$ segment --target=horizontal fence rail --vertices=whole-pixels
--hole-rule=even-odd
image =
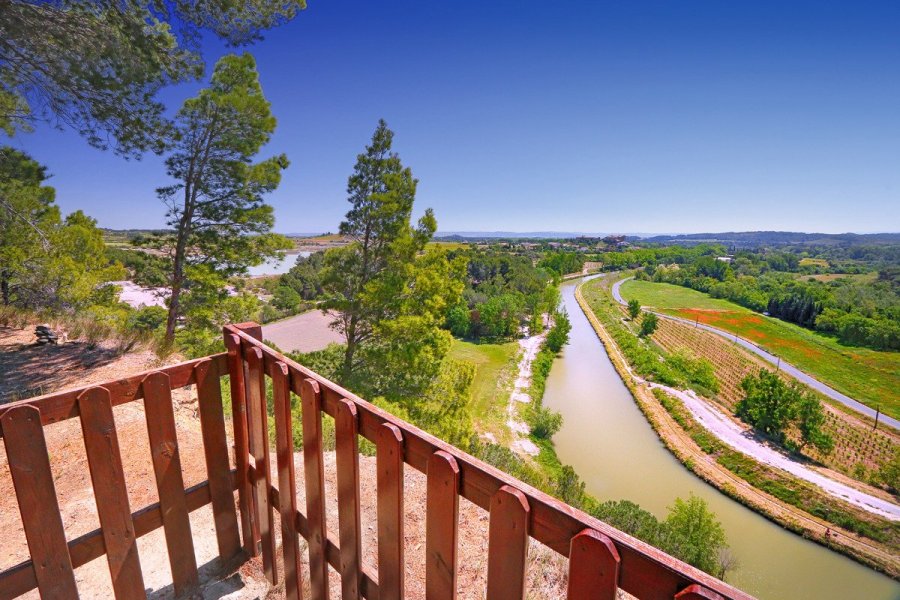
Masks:
[[[403,597],[404,552],[403,545],[403,465],[408,465],[427,476],[426,553],[426,598],[456,598],[458,497],[465,498],[490,513],[487,593],[489,598],[524,598],[527,541],[530,536],[569,560],[569,599],[612,599],[618,587],[639,598],[692,600],[717,598],[750,599],[749,595],[514,478],[374,406],[262,343],[260,326],[250,323],[224,327],[232,371],[255,382],[262,380],[259,371],[272,379],[275,386],[276,432],[280,420],[284,423],[285,387],[301,398],[305,481],[307,504],[305,514],[282,501],[282,492],[268,481],[269,467],[249,459],[245,473],[238,472],[236,486],[265,484],[270,490],[266,501],[281,507],[282,520],[293,509],[295,530],[308,541],[311,598],[328,598],[328,564],[341,575],[341,598],[393,599]],[[376,445],[378,537],[378,573],[361,563],[359,509],[358,434]],[[321,415],[335,419],[338,492],[338,535],[326,530]],[[296,564],[290,549],[285,548],[285,565]],[[271,515],[256,513],[271,528]],[[281,490],[290,483],[278,477]],[[285,450],[283,442],[279,442],[278,456]]]

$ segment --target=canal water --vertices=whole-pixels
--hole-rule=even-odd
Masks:
[[[585,482],[587,491],[601,500],[629,499],[663,519],[676,497],[686,498],[692,493],[706,500],[724,526],[730,547],[738,562],[737,567],[725,577],[728,582],[762,599],[839,599],[900,600],[900,584],[845,557],[787,531],[720,493],[685,469],[661,443],[619,377],[598,338],[574,297],[575,287],[581,280],[562,285],[563,302],[572,322],[570,341],[554,364],[547,382],[543,404],[563,414],[563,425],[554,441],[560,460],[571,465]]]

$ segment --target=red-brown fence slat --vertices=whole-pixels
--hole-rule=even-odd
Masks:
[[[568,600],[616,600],[620,558],[613,542],[606,536],[592,529],[585,529],[571,539],[569,562]]]
[[[384,424],[379,431],[376,443],[377,501],[378,553],[378,575],[379,591],[381,600],[402,600],[404,593],[404,544],[405,540],[404,527],[404,476],[403,439],[399,428],[391,424]]]
[[[248,420],[250,453],[254,460],[253,486],[254,486],[262,552],[264,573],[271,584],[275,586],[278,582],[274,525],[274,510],[268,493],[271,486],[271,473],[268,437],[268,424],[265,381],[261,350],[256,347],[247,347],[245,353],[248,371],[247,378]]]
[[[724,600],[723,596],[706,588],[699,584],[692,584],[674,596],[676,600]]]
[[[426,513],[426,600],[455,600],[457,593],[457,583],[458,523],[460,470],[454,457],[443,451],[437,451],[429,458],[427,470]]]
[[[199,580],[185,495],[184,485],[175,428],[174,415],[168,376],[163,373],[152,373],[146,376],[142,384],[151,453],[163,519],[163,524],[175,592],[177,596],[189,595],[197,588]]]
[[[501,600],[523,600],[525,593],[526,560],[529,536],[528,532],[530,509],[527,499],[521,491],[505,485],[492,497],[490,510],[487,590],[487,598]]]
[[[355,405],[347,399],[339,403],[336,420],[336,457],[339,533],[339,545],[341,557],[342,600],[360,600],[359,583],[361,568],[361,534],[359,488],[359,465],[357,419],[357,413]]]
[[[311,600],[328,600],[328,585],[327,538],[324,473],[321,396],[318,383],[312,379],[304,379],[301,386],[303,449],[308,527],[309,527],[308,540]]]
[[[276,445],[279,491],[278,501],[281,525],[284,562],[285,595],[288,600],[302,600],[302,583],[300,562],[299,538],[295,523],[297,510],[294,459],[290,388],[287,366],[283,362],[278,362],[272,376],[274,408],[276,431]]]
[[[239,506],[244,551],[250,556],[255,556],[257,552],[255,540],[258,536],[258,526],[256,521],[249,475],[249,451],[245,377],[240,338],[225,330],[225,342],[227,350],[229,379],[233,422],[234,449]]]
[[[199,412],[208,479],[209,483],[219,554],[223,559],[229,559],[236,555],[241,546],[236,515],[228,454],[220,380],[217,373],[212,369],[209,360],[195,365],[195,378],[197,383]]]
[[[45,598],[77,598],[78,594],[52,476],[40,413],[36,408],[26,405],[20,405],[3,413],[0,419],[8,462],[34,570],[41,596]]]
[[[109,391],[101,387],[95,387],[83,392],[77,400],[88,463],[114,592],[117,599],[126,599],[146,597],[135,533],[131,513]]]

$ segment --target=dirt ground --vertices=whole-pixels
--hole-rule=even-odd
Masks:
[[[309,352],[323,349],[332,343],[345,343],[342,335],[330,328],[329,324],[335,319],[331,314],[325,314],[319,310],[312,310],[307,312],[267,324],[263,326],[263,338],[267,341],[271,341],[284,352]]]

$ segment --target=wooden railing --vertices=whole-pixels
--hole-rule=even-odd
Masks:
[[[300,536],[307,540],[310,598],[328,599],[328,566],[339,572],[342,599],[402,599],[405,567],[403,473],[406,464],[426,475],[426,598],[433,600],[456,598],[458,513],[460,496],[489,511],[487,599],[524,598],[527,545],[531,537],[569,559],[568,599],[615,599],[617,588],[647,599],[750,598],[746,594],[527,485],[383,411],[262,344],[260,326],[251,323],[224,327],[227,352],[98,386],[36,398],[0,407],[0,424],[31,559],[0,573],[0,599],[13,598],[37,587],[44,598],[76,598],[74,569],[106,553],[116,598],[139,598],[145,595],[135,539],[163,526],[177,596],[189,595],[197,589],[198,574],[187,514],[211,502],[220,557],[261,556],[265,575],[272,584],[280,583],[275,536],[276,512],[281,533],[286,598],[302,599]],[[81,421],[101,528],[67,542],[60,515],[42,426],[77,416]],[[143,397],[160,502],[130,512],[111,407]],[[186,490],[182,481],[170,390],[196,383],[208,480]],[[361,435],[375,444],[377,479],[377,571],[362,561],[358,441]],[[322,418],[335,419],[338,528],[336,537],[326,526]],[[298,510],[290,395],[301,397],[306,512]],[[235,470],[230,468],[219,379],[228,374],[232,404]],[[266,376],[271,381],[276,440],[269,441]],[[277,486],[273,481],[269,449],[275,447]],[[237,489],[239,509],[236,513],[233,490]]]

